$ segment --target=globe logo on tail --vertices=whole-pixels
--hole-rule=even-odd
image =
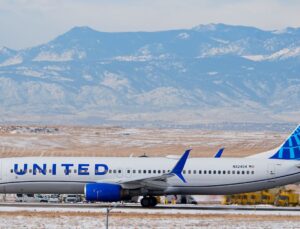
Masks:
[[[300,124],[293,133],[285,142],[280,148],[270,159],[275,159],[294,160],[299,160],[300,158]]]

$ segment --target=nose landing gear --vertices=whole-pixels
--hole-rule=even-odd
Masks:
[[[155,207],[157,204],[157,199],[155,197],[151,196],[149,197],[144,197],[141,199],[141,203],[142,207]]]

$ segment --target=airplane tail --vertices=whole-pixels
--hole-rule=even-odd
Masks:
[[[279,149],[270,159],[275,159],[294,160],[299,160],[300,158],[300,125],[298,125],[298,126],[292,134],[284,143]]]
[[[281,146],[273,150],[266,152],[250,156],[248,157],[251,158],[266,158],[273,159],[292,160],[300,160],[300,125],[298,125],[298,126],[293,132],[285,141]]]

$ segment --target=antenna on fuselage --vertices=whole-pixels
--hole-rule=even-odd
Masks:
[[[144,154],[138,157],[148,157],[144,151]]]

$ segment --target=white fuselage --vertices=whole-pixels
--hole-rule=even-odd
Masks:
[[[114,182],[130,180],[136,180],[160,175],[170,172],[178,160],[167,158],[137,158],[131,157],[127,158],[117,157],[24,157],[22,158],[4,158],[0,160],[0,193],[84,193],[84,187],[86,183],[103,182]],[[185,183],[176,176],[170,177],[167,181],[168,185],[164,189],[160,188],[147,191],[153,195],[176,194],[226,194],[247,192],[266,189],[282,185],[298,182],[300,181],[300,170],[297,166],[300,161],[253,158],[189,158],[186,162],[182,174],[187,182]],[[157,186],[161,186],[158,181]]]

